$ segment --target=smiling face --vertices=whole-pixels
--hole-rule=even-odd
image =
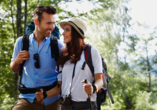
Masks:
[[[64,43],[70,43],[72,40],[72,35],[71,37],[72,29],[71,25],[67,24],[65,24],[63,29],[64,31],[62,34],[64,38]]]
[[[45,12],[44,13],[43,11],[42,16],[41,22],[37,21],[38,23],[37,22],[38,26],[37,24],[37,29],[40,35],[44,36],[45,37],[50,37],[52,31],[54,30],[55,26],[55,18],[54,14],[49,14]]]

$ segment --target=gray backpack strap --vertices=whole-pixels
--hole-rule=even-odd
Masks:
[[[111,78],[108,74],[107,71],[107,66],[105,62],[104,61],[103,57],[101,55],[102,61],[103,71],[104,75],[104,79],[103,80],[105,84],[104,85],[107,90],[107,91],[112,103],[114,103],[114,100],[110,91],[108,83],[110,82],[108,81],[112,79]]]
[[[107,91],[112,103],[113,104],[114,104],[114,100],[110,91],[108,84],[107,85]]]

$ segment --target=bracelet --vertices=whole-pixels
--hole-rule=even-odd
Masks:
[[[93,88],[93,94],[96,90],[96,88],[95,84],[92,84]]]

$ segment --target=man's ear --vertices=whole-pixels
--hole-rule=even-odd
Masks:
[[[37,27],[39,23],[38,20],[38,19],[34,19],[34,22]]]

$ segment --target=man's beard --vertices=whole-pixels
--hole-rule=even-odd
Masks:
[[[46,33],[41,26],[38,26],[38,30],[39,32],[43,37],[47,37],[46,34]]]

